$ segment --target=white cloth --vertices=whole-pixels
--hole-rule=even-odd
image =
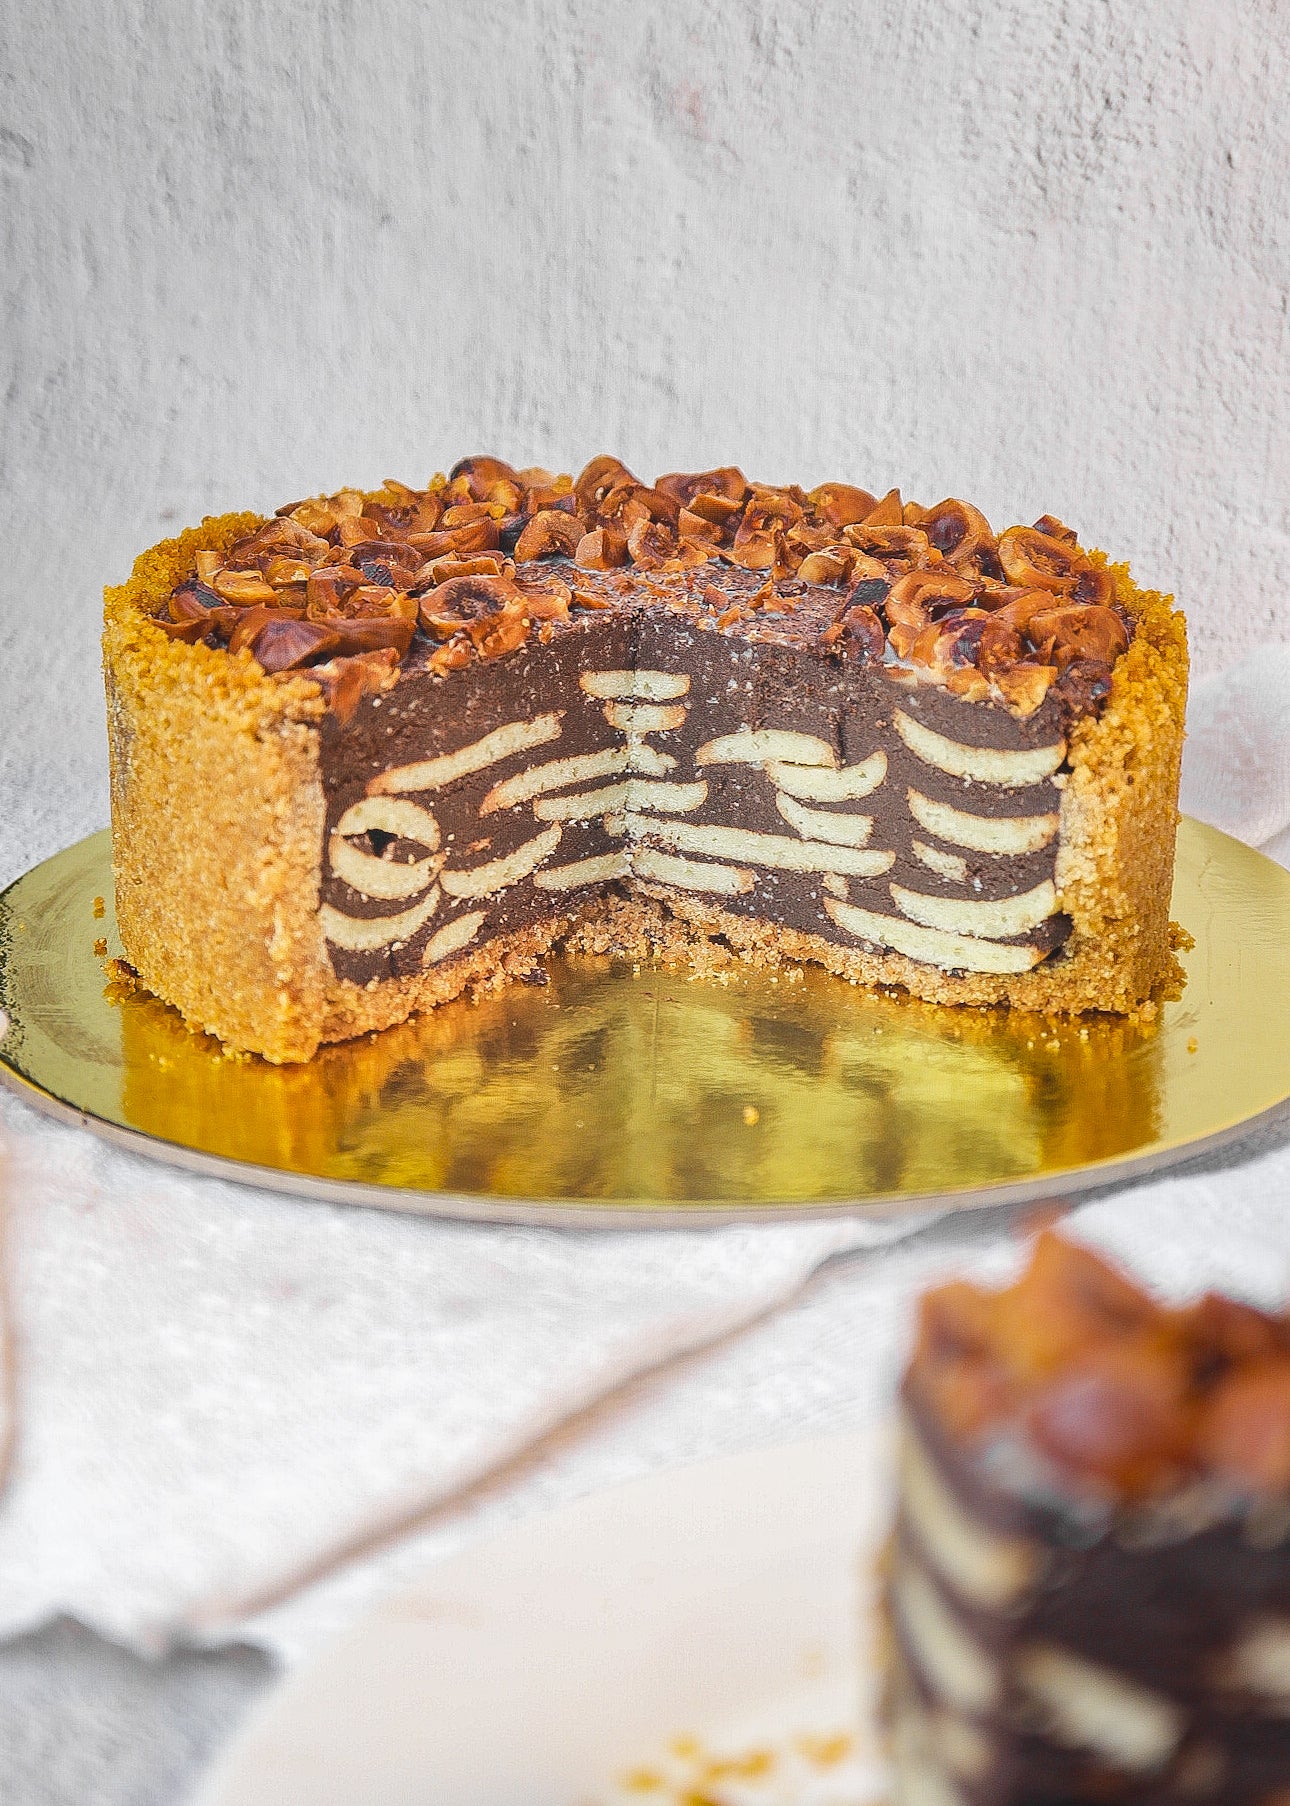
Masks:
[[[473,1227],[309,1203],[179,1174],[49,1123],[6,1096],[0,1117],[11,1151],[8,1263],[16,1328],[20,1431],[11,1483],[0,1505],[0,1636],[66,1612],[134,1647],[157,1650],[176,1639],[248,1635],[296,1655],[407,1570],[496,1519],[639,1469],[645,1444],[616,1445],[615,1417],[577,1417],[633,1376],[712,1344],[718,1352],[669,1370],[653,1399],[656,1462],[864,1417],[888,1397],[913,1294],[973,1248],[1005,1245],[997,1218],[961,1219],[843,1268],[775,1317],[829,1257],[892,1244],[917,1224],[822,1223],[692,1232],[599,1234]],[[1156,1277],[1181,1284],[1281,1285],[1290,1244],[1284,1221],[1290,1157],[1275,1150],[1258,1165],[1148,1187],[1084,1209],[1078,1220]],[[1197,686],[1184,800],[1205,818],[1285,855],[1290,808],[1282,698],[1290,691],[1290,649]],[[574,1418],[578,1459],[558,1447],[535,1477],[513,1465],[537,1437]],[[255,1617],[256,1602],[290,1593],[316,1569],[382,1539],[390,1544]],[[797,1333],[837,1311],[818,1373]],[[0,866],[22,869],[21,831],[0,808]],[[434,1524],[400,1541],[400,1533],[435,1506]],[[491,1498],[468,1490],[492,1473]],[[712,1419],[726,1405],[724,1437]]]
[[[291,1661],[320,1646],[378,1593],[414,1580],[429,1564],[518,1519],[651,1471],[749,1448],[868,1425],[888,1411],[912,1329],[914,1300],[926,1286],[965,1269],[994,1282],[1019,1265],[1029,1214],[985,1211],[950,1214],[923,1232],[853,1257],[833,1259],[779,1310],[738,1335],[626,1391],[611,1409],[597,1413],[478,1497],[459,1500],[396,1544],[294,1594],[243,1625],[211,1625],[211,1633],[222,1640],[231,1630]],[[1217,1285],[1265,1306],[1290,1298],[1290,1145],[1284,1129],[1266,1123],[1242,1145],[1204,1158],[1159,1183],[1106,1193],[1074,1209],[1065,1226],[1135,1269],[1144,1281],[1175,1298]]]
[[[1194,685],[1189,703],[1181,798],[1182,811],[1220,828],[1290,866],[1290,645],[1274,645]]]
[[[830,1253],[870,1245],[895,1232],[879,1224],[840,1222],[687,1232],[604,1234],[476,1227],[305,1202],[182,1175],[44,1121],[9,1097],[2,1106],[13,1156],[9,1264],[16,1321],[21,1428],[12,1480],[0,1508],[0,1636],[63,1612],[136,1647],[157,1649],[283,1584],[350,1545],[394,1530],[511,1457],[537,1436],[639,1371],[746,1324],[787,1298]]]

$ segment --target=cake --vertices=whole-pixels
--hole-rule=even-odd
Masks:
[[[575,480],[475,456],[420,491],[390,481],[372,495],[349,490],[259,515],[215,517],[140,556],[130,582],[107,592],[105,636],[117,921],[127,960],[143,985],[231,1047],[283,1062],[535,968],[554,944],[696,959],[815,960],[844,978],[954,1005],[1015,1005],[1054,1014],[1141,1009],[1172,967],[1168,918],[1186,671],[1183,618],[1052,517],[995,534],[979,510],[954,498],[926,508],[845,485],[766,487],[730,467],[641,483],[615,458],[595,458]]]
[[[960,1281],[924,1298],[915,1350],[902,1389],[899,1507],[886,1578],[886,1711],[895,1764],[894,1806],[1077,1806],[1081,1802],[1188,1802],[1192,1806],[1283,1806],[1290,1797],[1290,1321],[1217,1294],[1177,1309],[1160,1304],[1095,1254],[1050,1232],[1038,1240],[1029,1269],[1012,1287],[992,1293]]]

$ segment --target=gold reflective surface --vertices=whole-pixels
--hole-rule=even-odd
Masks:
[[[1107,1017],[1057,1025],[1028,1014],[951,1009],[863,991],[810,966],[789,977],[737,965],[715,978],[609,959],[552,958],[549,985],[516,985],[475,1005],[462,1001],[379,1035],[324,1050],[304,1068],[227,1056],[156,999],[109,985],[96,941],[119,953],[112,917],[109,836],[96,835],[39,866],[0,896],[0,1003],[7,1014],[0,1073],[35,1103],[86,1119],[87,1127],[183,1164],[318,1195],[406,1210],[551,1222],[666,1221],[912,1205],[933,1198],[965,1205],[1068,1193],[1131,1171],[1153,1171],[1282,1103],[1290,1092],[1290,873],[1220,833],[1185,819],[1180,830],[1173,914],[1195,938],[1185,991],[1148,1025]]]

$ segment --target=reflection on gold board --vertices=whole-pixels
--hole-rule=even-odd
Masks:
[[[746,1215],[780,1207],[883,1206],[937,1197],[966,1202],[1075,1189],[1132,1162],[1150,1167],[1277,1105],[1290,1089],[1290,1035],[1284,1007],[1290,976],[1290,875],[1215,831],[1183,823],[1174,912],[1195,937],[1185,990],[1148,1023],[1108,1017],[1056,1023],[1021,1013],[953,1009],[862,991],[812,967],[771,973],[739,964],[700,979],[681,969],[580,956],[552,958],[548,985],[515,985],[475,1004],[462,1001],[363,1041],[323,1049],[309,1066],[283,1067],[225,1054],[154,998],[105,981],[103,943],[113,952],[110,908],[97,920],[93,899],[111,895],[107,836],[97,836],[38,868],[0,899],[0,996],[11,1020],[0,1058],[19,1079],[98,1121],[146,1138],[162,1156],[180,1149],[271,1170],[252,1176],[404,1208],[515,1216],[514,1200],[549,1200],[568,1220],[602,1220],[607,1203],[638,1221],[681,1207]]]
[[[472,1005],[461,1002],[359,1044],[324,1050],[309,1068],[270,1068],[257,1061],[191,1057],[172,1012],[146,996],[122,1000],[126,1119],[143,1130],[243,1159],[426,1190],[599,1198],[811,1198],[940,1188],[948,1174],[971,1186],[1049,1166],[1071,1132],[1060,1100],[1073,1071],[1093,1120],[1079,1138],[1080,1157],[1108,1157],[1155,1133],[1155,1074],[1149,1057],[1128,1063],[1128,1085],[1108,1086],[1107,1036],[1122,1048],[1128,1029],[1114,1024],[1088,1040],[1033,1020],[958,1022],[958,1012],[860,993],[815,969],[792,981],[740,966],[718,981],[604,959],[553,960],[548,987],[520,986]]]

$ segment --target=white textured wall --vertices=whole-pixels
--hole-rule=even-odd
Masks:
[[[4,400],[0,479],[6,519],[0,671],[0,855],[10,868],[106,818],[96,639],[100,584],[124,576],[134,551],[205,512],[276,502],[340,482],[425,477],[466,449],[566,467],[611,448],[645,473],[732,459],[760,477],[897,482],[919,500],[965,492],[1000,522],[1053,510],[1188,606],[1199,668],[1216,669],[1269,636],[1290,639],[1290,416],[1285,399],[1290,243],[1290,54],[1275,0],[713,0],[691,5],[565,0],[300,4],[300,0],[10,0],[0,92]]]

